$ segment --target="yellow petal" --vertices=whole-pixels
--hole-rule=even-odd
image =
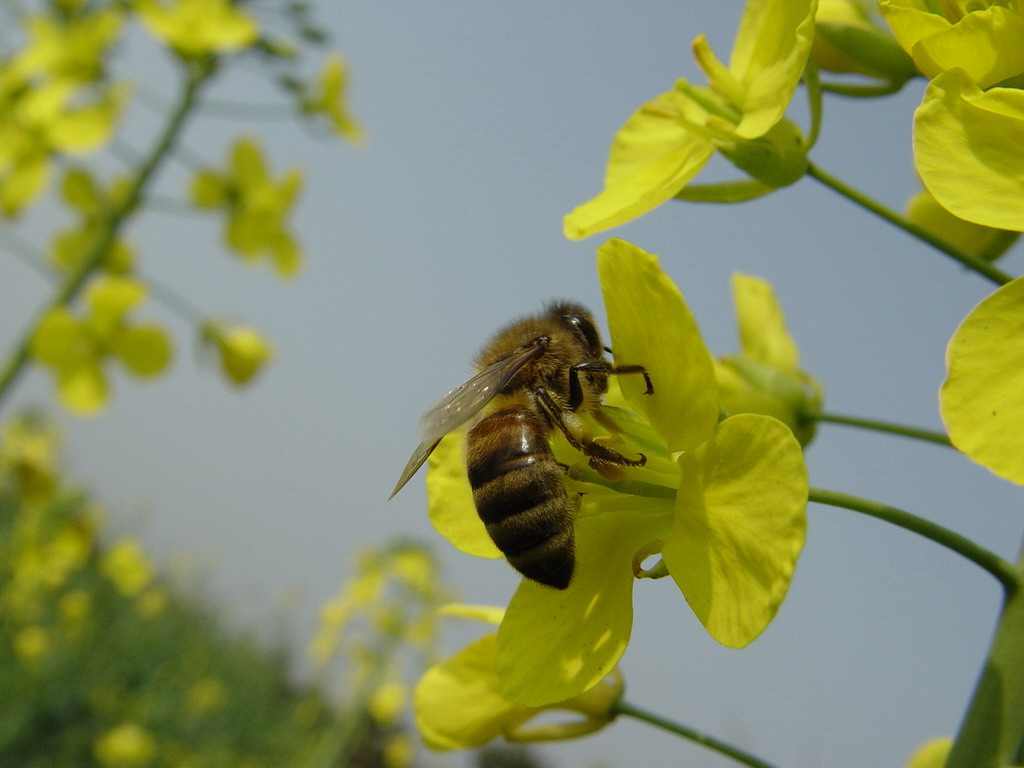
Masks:
[[[1024,383],[1024,276],[1010,282],[980,302],[967,316],[953,335],[947,350],[947,376],[940,390],[941,413],[952,443],[972,460],[986,467],[997,475],[1020,485],[1024,482]]]
[[[106,378],[97,360],[87,360],[71,368],[61,369],[58,373],[58,394],[62,403],[72,412],[80,416],[92,416],[98,413],[105,405],[108,399],[108,387]]]
[[[744,356],[787,372],[796,372],[799,366],[797,346],[787,330],[782,309],[775,296],[771,284],[757,277],[733,273],[732,284],[738,322],[741,347]]]
[[[632,408],[645,416],[671,452],[693,448],[705,440],[718,420],[719,407],[712,359],[701,338],[698,327],[678,288],[660,268],[657,257],[623,240],[611,239],[597,250],[598,271],[606,308],[613,352],[617,364],[641,364],[647,369],[654,387],[654,395],[645,395],[643,377],[622,377],[618,383]]]
[[[748,0],[733,48],[729,67],[731,74],[745,85],[744,102],[736,105],[742,109],[743,116],[734,133],[741,138],[755,138],[763,135],[783,117],[802,75],[814,37],[815,0]]]
[[[717,641],[729,647],[744,647],[763,631],[775,615],[787,591],[806,533],[807,476],[800,447],[789,428],[773,418],[755,414],[742,414],[722,421],[709,443],[679,457],[683,475],[676,506],[675,525],[662,550],[666,566],[699,620]]]
[[[953,745],[953,737],[945,736],[935,738],[919,746],[912,754],[906,765],[906,768],[943,768],[945,764]]]
[[[428,460],[426,483],[428,499],[428,513],[435,528],[458,549],[479,557],[498,558],[502,555],[490,538],[476,510],[466,471],[463,444],[465,435],[453,433],[443,438]]]
[[[633,556],[642,547],[666,534],[671,515],[618,510],[600,514],[586,514],[586,503],[576,525],[577,546],[575,575],[567,590],[556,590],[525,579],[511,600],[498,633],[497,666],[504,696],[521,704],[537,707],[564,701],[595,686],[612,671],[628,644],[632,623]]]
[[[169,364],[172,356],[172,345],[167,333],[159,326],[151,324],[122,329],[111,341],[111,350],[122,362],[130,372],[139,377],[152,377],[164,371]]]
[[[692,132],[677,118],[677,114],[702,122],[706,114],[690,115],[696,108],[673,91],[659,96],[636,111],[616,134],[610,153],[603,190],[598,196],[574,209],[564,219],[564,233],[567,238],[577,240],[619,225],[643,215],[674,196],[701,170],[713,153],[714,147],[706,137]]]
[[[998,242],[1011,235],[1008,230],[997,229],[966,221],[949,212],[939,204],[927,189],[923,189],[907,201],[905,216],[911,221],[956,246],[975,255],[983,255]],[[997,255],[1002,255],[1004,250],[1000,249]],[[1019,233],[1012,233],[1015,238]],[[990,256],[982,256],[986,258],[995,258]]]
[[[489,634],[463,649],[450,658],[429,668],[416,686],[413,705],[417,728],[428,747],[439,750],[456,749],[480,746],[504,734],[535,715],[531,709],[508,700],[500,694],[500,684],[495,667],[496,634]]]
[[[1019,231],[1024,230],[1024,154],[1019,150],[1024,144],[1024,92],[1015,89],[997,88],[984,92],[972,83],[963,71],[956,69],[941,74],[933,80],[914,116],[914,152],[917,169],[926,187],[941,205],[960,218],[986,226]]]

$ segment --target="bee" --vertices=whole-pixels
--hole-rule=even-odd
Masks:
[[[579,497],[571,503],[563,481],[567,467],[556,460],[548,440],[557,429],[574,449],[587,456],[592,467],[607,474],[617,467],[644,466],[647,457],[629,458],[599,442],[586,429],[584,416],[608,423],[599,410],[611,374],[638,374],[644,377],[647,395],[654,392],[648,372],[641,365],[614,365],[608,360],[592,315],[579,304],[558,301],[542,312],[513,322],[498,331],[475,360],[476,375],[438,400],[425,412],[418,425],[419,444],[397,482],[391,498],[409,481],[445,435],[473,419],[493,405],[471,425],[466,438],[467,473],[476,509],[491,539],[514,568],[529,579],[560,590],[568,587],[575,569],[574,517]]]

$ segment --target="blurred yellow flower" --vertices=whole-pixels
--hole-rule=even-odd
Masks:
[[[204,677],[191,685],[186,694],[186,706],[190,714],[194,716],[201,716],[220,709],[227,698],[228,692],[224,682],[216,677]]]
[[[18,630],[15,634],[13,640],[13,649],[16,657],[24,664],[33,664],[39,661],[49,651],[53,642],[52,633],[46,628],[38,626],[31,626]]]
[[[285,278],[292,278],[300,271],[302,260],[301,248],[288,229],[288,218],[302,188],[303,175],[300,169],[291,169],[279,180],[272,179],[256,139],[241,138],[233,147],[227,169],[223,172],[210,169],[198,170],[192,179],[191,194],[194,205],[200,208],[225,209],[228,215],[226,238],[228,245],[250,263],[257,263],[261,254],[268,254],[278,274]]]
[[[94,415],[104,407],[108,398],[108,385],[102,364],[110,357],[118,360],[136,377],[152,377],[163,371],[171,360],[171,344],[169,338],[162,328],[154,324],[129,324],[127,314],[145,299],[147,291],[143,284],[126,277],[104,276],[93,281],[86,293],[87,313],[81,319],[65,306],[54,308],[45,315],[36,329],[31,344],[31,353],[36,360],[53,371],[62,403],[71,411],[82,416]]]
[[[102,557],[100,563],[100,572],[110,580],[121,595],[127,598],[135,598],[148,586],[154,575],[153,568],[137,540],[130,538],[122,538],[109,547]]]
[[[161,0],[137,0],[136,7],[144,26],[155,37],[171,46],[183,56],[192,57],[228,53],[247,47],[257,40],[259,33],[259,26],[255,20],[243,11],[239,5],[226,0],[171,0],[169,6]]]
[[[121,111],[126,91],[117,87],[104,87],[90,98],[85,98],[76,84],[66,79],[34,83],[7,76],[0,68],[0,212],[8,216],[17,214],[41,194],[47,182],[53,155],[61,153],[85,153],[97,149],[109,140]]]
[[[122,203],[127,186],[127,179],[116,180],[108,189],[98,185],[88,171],[77,166],[67,170],[61,183],[61,193],[65,203],[79,215],[78,225],[57,231],[52,241],[51,262],[60,272],[69,273],[79,268],[107,224],[107,218],[111,210]],[[109,273],[122,275],[130,272],[135,260],[134,248],[118,235],[110,244],[106,253],[101,258],[102,267]]]
[[[140,615],[146,618],[152,618],[163,613],[167,607],[169,600],[167,592],[163,587],[149,587],[140,594],[137,599],[136,607]]]
[[[316,82],[312,89],[303,96],[302,111],[309,115],[322,114],[326,116],[335,134],[354,143],[361,143],[364,139],[363,130],[347,107],[348,75],[347,66],[342,56],[334,54],[327,58]]]
[[[156,751],[156,739],[139,724],[129,722],[117,726],[103,733],[93,741],[93,754],[98,762],[107,768],[140,768],[150,763]]]
[[[6,483],[6,478],[11,478],[16,485],[18,493],[32,499],[48,495],[54,489],[57,470],[57,450],[59,439],[56,429],[41,418],[30,415],[12,420],[4,425],[0,443],[0,482]]]
[[[405,686],[396,680],[390,680],[377,687],[370,697],[367,706],[369,713],[377,723],[386,726],[395,726],[407,702],[407,694]]]
[[[273,357],[274,349],[258,331],[245,326],[226,326],[214,320],[203,325],[202,334],[203,341],[213,345],[218,354],[222,370],[230,382],[238,386],[244,386],[253,380]]]
[[[30,14],[23,19],[28,41],[13,59],[11,66],[14,72],[25,76],[47,75],[53,78],[81,82],[95,80],[103,75],[106,55],[118,40],[123,24],[123,9],[108,4],[100,10],[69,15],[55,14]]]
[[[906,768],[943,768],[953,745],[953,739],[947,736],[935,738],[921,745],[914,751],[906,764]]]

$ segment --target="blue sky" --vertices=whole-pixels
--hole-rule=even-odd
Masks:
[[[384,501],[415,442],[415,424],[426,406],[469,374],[471,358],[499,325],[561,296],[601,309],[593,255],[603,236],[573,244],[561,236],[561,215],[599,190],[610,137],[634,108],[682,76],[697,77],[688,45],[702,31],[724,58],[743,7],[740,2],[498,3],[451,0],[445,3],[320,2],[317,12],[352,69],[352,105],[369,135],[362,149],[320,139],[288,121],[197,120],[184,141],[195,154],[219,165],[233,136],[243,131],[261,136],[276,171],[303,165],[308,182],[294,223],[307,253],[307,269],[294,283],[281,284],[265,269],[245,269],[223,251],[216,217],[149,214],[131,228],[146,271],[212,312],[225,312],[265,330],[278,348],[277,364],[248,392],[231,392],[195,353],[185,325],[162,307],[148,311],[179,333],[174,372],[152,385],[120,379],[109,411],[88,422],[63,417],[71,473],[96,489],[115,531],[136,531],[165,563],[182,551],[209,565],[208,586],[227,614],[246,624],[281,626],[273,607],[297,588],[305,597],[288,619],[290,640],[300,649],[313,631],[316,606],[336,590],[357,548],[408,535],[434,544],[466,601],[502,605],[516,588],[517,575],[501,561],[478,561],[452,550],[428,525],[421,477],[388,504]],[[917,743],[956,728],[981,664],[999,604],[995,580],[937,546],[854,513],[811,505],[807,543],[787,600],[768,632],[742,652],[716,646],[668,580],[637,585],[634,639],[623,661],[629,700],[731,741],[781,767],[901,765]],[[714,353],[737,349],[728,275],[735,270],[773,282],[807,369],[823,383],[827,409],[940,429],[937,404],[947,341],[961,319],[993,286],[805,179],[768,198],[734,207],[670,204],[612,233],[657,254],[684,293]],[[952,451],[825,424],[807,454],[812,485],[875,498],[937,521],[1012,559],[1020,542],[1019,493]],[[898,95],[868,103],[829,98],[816,163],[897,209],[917,187],[910,152],[910,119],[923,85],[914,82]],[[725,766],[730,762],[636,723],[623,722],[592,738],[543,749],[556,765]],[[4,268],[2,342],[10,342],[48,287],[13,260]],[[219,98],[266,103],[274,94],[250,68],[224,82]],[[147,48],[125,62],[171,96],[167,62]],[[49,402],[49,381],[35,371],[17,389],[18,404]],[[143,147],[155,124],[151,112],[135,109],[127,142]],[[181,197],[187,172],[179,166],[158,179],[162,195]],[[50,219],[35,215],[22,225],[23,235],[42,241]],[[1002,267],[1017,274],[1021,257],[1011,253]],[[735,175],[714,162],[711,179]],[[800,90],[792,115],[804,120]]]

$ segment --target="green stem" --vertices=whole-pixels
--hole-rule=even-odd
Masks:
[[[168,155],[194,106],[200,88],[213,72],[212,68],[192,64],[188,67],[186,80],[181,97],[166,126],[147,158],[138,168],[132,184],[120,205],[110,211],[104,226],[86,253],[81,263],[67,278],[44,309],[33,321],[0,373],[0,404],[29,362],[32,337],[39,322],[50,310],[71,303],[95,271],[100,268],[102,262],[124,223],[141,204],[146,188],[163,159]]]
[[[964,266],[1000,285],[1010,282],[1013,278],[982,259],[955,246],[893,211],[829,174],[812,163],[808,163],[807,174],[821,183],[860,206],[920,239],[959,262]]]
[[[809,488],[808,501],[852,510],[880,519],[929,539],[959,554],[989,572],[1002,584],[1007,595],[1015,594],[1024,580],[1020,571],[1010,563],[965,537],[928,520],[899,509],[864,498],[824,489]]]
[[[876,420],[809,410],[803,410],[799,417],[806,420],[841,424],[909,437],[951,447],[951,443],[947,435],[937,431],[905,426]]]
[[[611,716],[623,715],[632,717],[692,741],[733,759],[752,768],[772,768],[771,764],[717,739],[632,705],[620,699],[611,707]]]
[[[946,764],[946,768],[1000,768],[1011,765],[1019,765],[1019,753],[1024,735],[1024,591],[1019,589],[1007,596],[990,650],[966,715]],[[1024,554],[1023,552],[1018,571],[1024,574]]]

